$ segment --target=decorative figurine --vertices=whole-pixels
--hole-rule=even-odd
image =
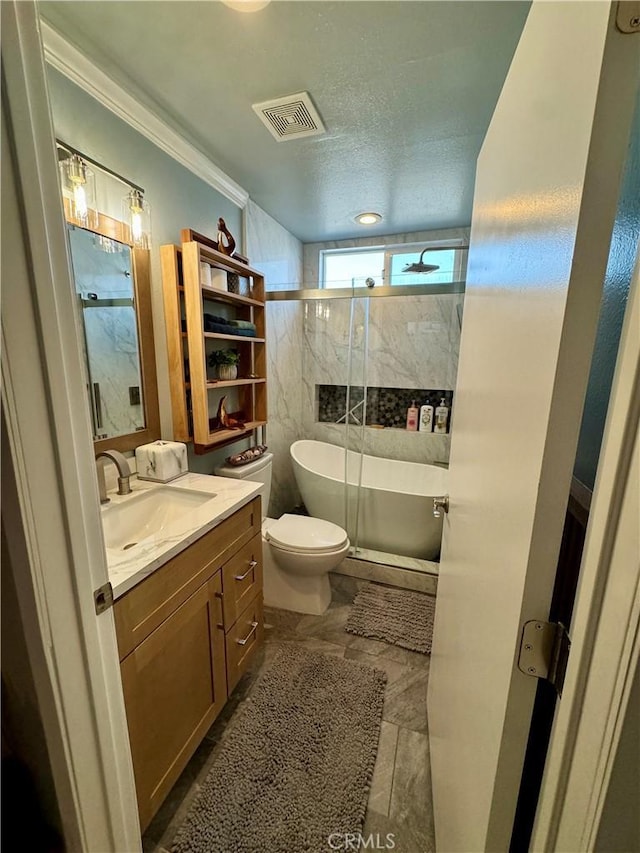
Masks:
[[[263,455],[268,449],[266,445],[256,445],[238,454],[230,456],[225,460],[232,465],[237,466],[251,462]]]
[[[236,241],[228,229],[223,218],[218,218],[218,232],[217,237],[218,247],[218,251],[226,255],[231,257],[234,253],[236,245]],[[225,246],[225,237],[228,243]]]
[[[231,417],[228,413],[225,406],[226,396],[224,396],[220,401],[216,417],[216,429],[240,430],[245,428],[245,422],[241,420]]]

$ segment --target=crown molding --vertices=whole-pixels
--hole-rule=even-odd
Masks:
[[[150,141],[241,209],[245,206],[250,195],[200,151],[187,141],[156,114],[127,92],[109,76],[98,68],[89,58],[70,43],[45,21],[41,20],[40,26],[46,62],[72,81],[105,107]]]

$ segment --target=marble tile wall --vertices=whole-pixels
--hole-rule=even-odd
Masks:
[[[315,302],[270,302],[267,308],[269,406],[268,445],[275,455],[269,514],[277,516],[292,509],[300,500],[290,460],[289,445],[301,438],[312,438],[344,444],[344,427],[316,422],[316,384],[363,384],[365,377],[369,385],[398,388],[436,388],[451,391],[455,388],[463,295],[448,295],[359,300],[352,307],[350,299]],[[268,290],[318,287],[318,251],[338,244],[303,245],[251,200],[245,211],[246,248],[252,264],[265,272]],[[409,461],[447,464],[451,436],[407,433],[405,429],[366,429],[363,436],[350,433],[350,446],[373,455]],[[467,228],[364,240],[340,242],[339,246],[395,244],[405,242],[468,239]],[[364,333],[367,311],[369,326],[368,355],[365,359]],[[349,329],[353,323],[351,361],[349,357]]]
[[[300,500],[291,464],[289,449],[293,442],[303,437],[302,410],[302,302],[272,302],[267,304],[267,348],[268,410],[267,443],[274,456],[269,514],[275,518],[292,509]],[[246,245],[251,264],[264,272],[267,289],[296,289],[302,285],[302,244],[250,199],[245,212]]]
[[[317,423],[317,385],[362,385],[365,377],[369,386],[413,389],[428,388],[454,391],[456,382],[461,325],[460,319],[464,296],[460,294],[358,300],[352,308],[348,299],[307,302],[304,306],[303,345],[303,423],[305,437],[344,443],[344,426]],[[450,437],[446,435],[408,433],[403,429],[364,430],[364,451],[372,455],[408,461],[447,463]],[[369,333],[368,353],[365,357],[365,327],[367,306]],[[352,449],[361,449],[357,432],[350,433]],[[349,327],[353,326],[350,365],[349,360]],[[449,423],[455,422],[455,399]],[[426,401],[416,400],[418,406]]]
[[[462,294],[358,300],[351,309],[350,300],[335,300],[305,304],[303,338],[303,420],[305,437],[343,444],[345,427],[316,422],[316,384],[355,385],[367,384],[371,386],[399,388],[433,388],[455,391],[462,312],[464,298]],[[450,435],[417,435],[401,429],[365,430],[363,434],[350,433],[350,447],[377,456],[401,460],[444,464],[448,463]],[[321,250],[449,241],[469,242],[469,228],[463,228],[359,238],[335,242],[305,244],[303,251],[305,288],[319,287],[319,263]],[[365,359],[364,335],[367,306],[369,326],[368,354]],[[349,325],[353,325],[351,359],[349,363]],[[456,415],[454,405],[450,423]]]
[[[448,464],[451,438],[451,434],[428,434],[408,431],[404,429],[387,429],[381,430],[368,427],[362,428],[350,426],[348,448],[357,452],[361,450],[368,455],[411,462],[444,465]],[[343,446],[345,442],[345,426],[341,425],[312,422],[304,433],[306,438]]]

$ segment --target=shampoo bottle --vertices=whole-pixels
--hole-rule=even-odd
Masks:
[[[429,398],[427,398],[426,403],[420,407],[419,431],[431,432],[433,428],[434,409]]]
[[[435,418],[434,433],[447,433],[447,426],[449,410],[446,404],[446,398],[442,397],[440,404],[435,410]]]
[[[406,429],[410,431],[417,431],[418,425],[419,410],[416,406],[413,400],[412,406],[408,408],[407,412]]]

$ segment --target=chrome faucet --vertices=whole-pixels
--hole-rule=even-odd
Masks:
[[[130,479],[131,473],[128,461],[121,452],[114,450],[107,450],[99,452],[96,456],[97,474],[99,487],[100,503],[105,505],[110,500],[107,495],[106,482],[104,468],[105,460],[109,460],[113,462],[118,469],[118,495],[126,495],[131,493]]]

